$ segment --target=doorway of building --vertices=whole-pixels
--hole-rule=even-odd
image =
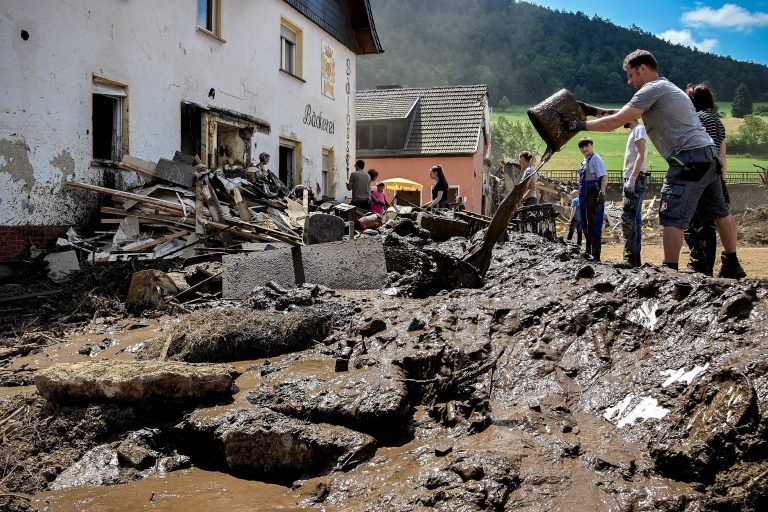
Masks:
[[[295,185],[295,146],[281,143],[279,147],[279,179],[291,190]]]

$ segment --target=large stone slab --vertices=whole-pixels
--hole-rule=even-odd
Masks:
[[[304,222],[303,241],[305,245],[334,242],[343,240],[346,230],[346,224],[342,218],[335,215],[316,213],[306,217]]]
[[[291,416],[340,425],[381,437],[397,437],[407,428],[409,407],[404,371],[388,362],[362,368],[351,368],[345,372],[335,373],[335,358],[318,354],[305,359],[283,363],[272,363],[253,390],[248,393],[247,398],[251,402]]]
[[[207,400],[231,394],[236,371],[228,365],[214,364],[195,364],[167,361],[152,360],[148,361],[94,361],[71,363],[59,363],[38,372],[34,380],[40,395],[49,400],[66,402],[103,401],[126,402],[163,402],[174,403]]]
[[[335,468],[346,469],[370,457],[375,450],[375,440],[369,436],[343,427],[324,424],[316,424],[290,417],[268,409],[254,406],[220,411],[216,409],[199,409],[177,427],[192,444],[192,448],[204,451],[208,460],[225,466],[233,473],[254,476],[271,481],[286,481],[302,476]]]
[[[307,283],[318,284],[337,289],[380,289],[386,281],[386,265],[383,246],[380,242],[369,239],[361,239],[350,242],[327,243],[288,249],[278,249],[245,255],[225,256],[223,260],[222,275],[223,298],[239,300],[247,298],[255,287],[262,286],[271,280],[284,287],[291,287]]]

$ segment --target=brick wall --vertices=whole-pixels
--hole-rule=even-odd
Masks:
[[[0,262],[5,262],[18,260],[29,256],[29,250],[32,245],[41,249],[49,249],[55,246],[56,241],[59,237],[63,237],[70,226],[0,226]]]

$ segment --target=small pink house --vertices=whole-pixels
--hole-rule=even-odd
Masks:
[[[410,203],[420,205],[431,199],[432,181],[429,176],[430,167],[438,164],[442,166],[449,184],[449,202],[453,205],[459,195],[464,197],[467,210],[481,212],[483,203],[484,160],[490,149],[490,113],[488,105],[488,89],[486,85],[422,88],[389,87],[356,92],[356,158],[366,161],[366,169],[375,168],[379,173],[378,181],[394,178],[404,178],[424,185],[422,192],[398,192],[400,205]],[[393,199],[394,193],[387,190],[388,199]]]

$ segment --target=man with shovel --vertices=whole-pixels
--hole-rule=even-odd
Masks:
[[[563,129],[570,131],[610,131],[642,117],[649,137],[669,165],[662,189],[659,216],[663,230],[664,266],[677,270],[680,252],[684,239],[683,230],[688,226],[697,208],[703,220],[714,220],[723,244],[719,277],[739,279],[746,276],[736,254],[737,247],[736,224],[724,197],[720,176],[721,165],[718,150],[702,125],[688,96],[679,88],[658,74],[657,63],[651,52],[639,49],[627,55],[623,64],[628,83],[637,90],[629,102],[616,113],[587,121],[571,118],[563,119]],[[585,105],[585,115],[597,115],[598,109]]]

